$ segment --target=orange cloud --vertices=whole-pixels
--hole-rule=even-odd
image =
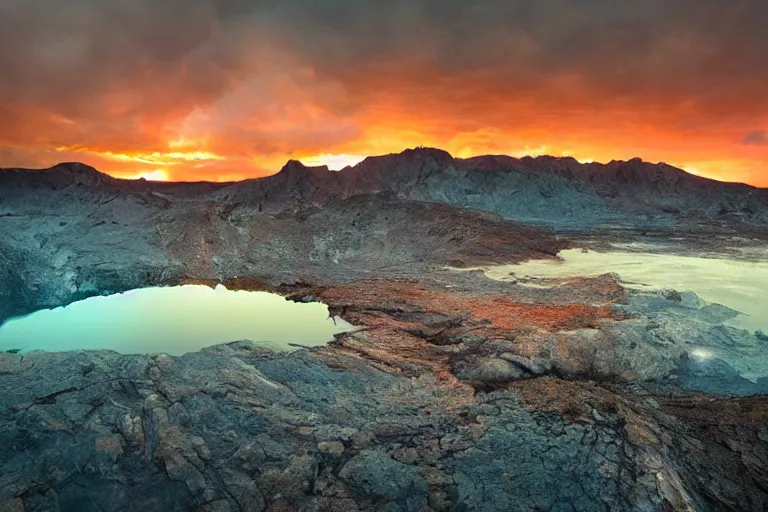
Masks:
[[[418,145],[441,147],[459,158],[491,153],[572,156],[583,162],[641,157],[650,161],[665,161],[710,177],[768,186],[768,145],[759,143],[768,125],[767,74],[760,49],[768,43],[761,21],[768,13],[767,3],[708,0],[624,4],[585,0],[578,9],[565,0],[535,2],[478,0],[470,7],[458,0],[444,0],[437,11],[428,0],[353,3],[342,8],[303,0],[283,4],[265,11],[255,3],[233,0],[212,6],[207,0],[171,0],[162,4],[143,1],[113,0],[63,9],[52,0],[45,10],[21,3],[0,8],[0,69],[16,70],[0,78],[0,166],[44,167],[63,160],[79,160],[117,176],[149,176],[179,180],[233,180],[276,173],[288,158],[339,169],[368,155],[395,152]]]

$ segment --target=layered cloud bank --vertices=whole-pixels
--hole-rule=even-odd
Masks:
[[[370,154],[386,153],[417,145],[439,146],[460,157],[489,153],[571,155],[582,161],[641,158],[653,161],[663,160],[704,176],[768,186],[768,94],[768,33],[763,30],[768,3],[758,0],[691,0],[620,3],[611,1],[515,0],[272,1],[220,0],[6,0],[0,6],[0,166],[40,167],[64,160],[81,160],[120,177],[226,180],[275,173],[288,158],[340,168]]]

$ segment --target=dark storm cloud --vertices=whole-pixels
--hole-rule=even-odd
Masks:
[[[651,0],[619,2],[614,0],[77,0],[0,0],[0,119],[13,121],[0,127],[0,145],[52,147],[82,144],[117,151],[164,151],[180,125],[183,132],[215,134],[215,150],[244,154],[265,149],[279,154],[294,146],[314,151],[363,136],[372,122],[390,122],[395,116],[412,115],[449,137],[491,126],[504,133],[510,126],[549,122],[569,113],[586,123],[585,133],[597,133],[615,117],[629,125],[645,123],[643,132],[660,140],[683,130],[716,131],[725,127],[732,142],[747,122],[760,127],[768,107],[768,65],[767,1],[763,0]]]
[[[764,76],[768,47],[768,36],[762,25],[768,16],[768,3],[760,0],[648,0],[641,2],[616,2],[612,0],[549,0],[529,1],[469,0],[397,0],[382,2],[351,0],[250,2],[238,0],[217,2],[220,19],[272,33],[276,41],[288,46],[321,69],[344,74],[383,63],[415,60],[441,71],[492,70],[501,80],[528,76],[534,80],[544,73],[573,72],[599,79],[618,79],[622,87],[643,86],[643,79],[668,80],[666,87],[680,86],[706,91],[707,82],[674,83],[674,79],[727,71],[717,81]]]
[[[743,144],[747,145],[762,146],[768,145],[768,133],[764,130],[758,130],[750,132],[745,136],[743,140]]]
[[[5,0],[0,7],[0,91],[5,99],[53,99],[132,84],[150,70],[158,80],[184,62],[188,67],[184,86],[201,95],[215,94],[227,85],[227,76],[240,72],[241,58],[265,44],[287,48],[320,71],[353,75],[355,70],[404,61],[428,65],[439,73],[490,71],[503,83],[514,87],[516,79],[532,85],[543,76],[565,72],[577,73],[608,89],[615,85],[619,91],[656,86],[703,92],[728,81],[765,78],[768,55],[768,32],[762,29],[768,14],[768,2],[758,0],[648,0],[641,2],[616,2],[612,0],[509,0],[392,0],[387,2],[351,0],[42,0]]]
[[[72,118],[110,117],[107,111],[112,109],[114,117],[125,117],[147,109],[159,108],[171,112],[177,104],[187,102],[189,92],[193,98],[218,95],[231,63],[217,54],[215,48],[205,49],[216,14],[207,2],[168,0],[163,2],[110,0],[5,0],[0,5],[0,103],[10,109],[22,109],[28,106],[52,110]],[[181,82],[182,71],[188,72],[192,78]]]

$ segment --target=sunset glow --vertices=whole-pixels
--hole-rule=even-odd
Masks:
[[[178,152],[160,153],[162,152],[128,154],[109,151],[101,151],[74,146],[76,147],[59,146],[55,150],[59,152],[89,154],[103,158],[120,162],[129,162],[141,164],[160,165],[178,165],[186,162],[220,160],[226,160],[226,158],[221,156],[201,151],[187,152]]]
[[[445,1],[437,12],[427,0],[401,4],[363,2],[334,6],[304,1],[289,2],[273,10],[224,2],[214,8],[208,0],[193,0],[182,9],[109,0],[103,4],[33,9],[20,2],[0,9],[0,64],[17,72],[0,79],[0,166],[45,167],[61,161],[81,161],[116,176],[142,175],[162,169],[168,179],[224,181],[275,174],[289,158],[338,170],[371,155],[390,153],[421,145],[441,148],[460,158],[486,154],[571,156],[582,162],[640,158],[653,162],[663,161],[711,178],[768,186],[768,72],[759,50],[768,44],[760,21],[768,14],[768,3],[681,0],[675,3],[655,1],[620,6],[589,0],[576,9],[559,0],[537,2]],[[106,22],[125,18],[131,21],[124,27]],[[65,48],[59,42],[68,36],[73,42]]]
[[[336,155],[330,154],[321,154],[318,155],[301,158],[302,164],[309,166],[326,166],[331,170],[339,170],[349,166],[354,166],[365,158],[365,156],[357,155],[340,154]]]
[[[156,169],[158,170],[137,173],[132,175],[117,175],[116,177],[124,179],[135,180],[140,179],[144,179],[150,181],[169,181],[169,176],[167,171],[160,169]]]

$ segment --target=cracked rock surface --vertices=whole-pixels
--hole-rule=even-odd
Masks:
[[[709,400],[705,411],[695,412],[699,396],[683,395],[670,399],[628,396],[589,384],[546,378],[518,382],[517,386],[472,396],[437,384],[433,375],[411,378],[385,373],[356,358],[304,351],[277,355],[241,341],[182,356],[122,356],[111,352],[6,354],[0,356],[0,502],[18,502],[27,510],[376,510],[562,510],[762,509],[768,504],[764,481],[768,407],[759,399]]]

